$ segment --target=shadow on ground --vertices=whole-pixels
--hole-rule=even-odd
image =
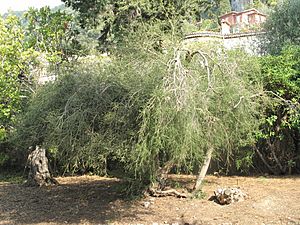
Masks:
[[[117,220],[122,221],[122,218],[134,218],[139,221],[138,215],[146,214],[151,212],[143,211],[142,207],[139,213],[135,207],[134,213],[130,208],[135,201],[126,201],[120,190],[122,182],[116,179],[104,179],[95,181],[81,182],[82,181],[59,184],[59,186],[41,188],[33,187],[25,187],[21,185],[13,184],[0,184],[0,220],[0,224],[26,224],[49,223],[62,224],[71,223],[80,224],[85,223],[98,224],[109,223]]]
[[[0,225],[20,224],[45,225],[78,224],[88,225],[113,223],[118,224],[170,224],[174,223],[190,225],[211,224],[300,224],[299,210],[300,182],[299,176],[286,178],[276,177],[219,177],[207,176],[203,188],[203,192],[208,194],[206,199],[185,199],[170,197],[156,198],[148,197],[138,200],[127,201],[121,190],[125,183],[117,179],[92,176],[84,176],[80,177],[67,177],[58,179],[61,185],[52,187],[40,188],[25,187],[21,185],[0,182]],[[207,199],[218,187],[234,187],[238,185],[249,197],[244,201],[225,206],[221,206]],[[174,186],[180,188],[194,185],[195,177],[183,175],[170,175],[170,179],[174,182]],[[148,201],[148,207],[144,206]]]

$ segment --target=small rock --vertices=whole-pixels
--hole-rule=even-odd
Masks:
[[[244,193],[238,188],[218,188],[214,193],[217,200],[219,204],[223,205],[233,203],[231,202],[236,202],[243,201],[247,195]]]
[[[149,207],[151,203],[147,201],[143,203],[144,207],[147,208]]]

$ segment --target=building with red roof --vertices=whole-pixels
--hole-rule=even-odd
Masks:
[[[261,24],[266,21],[266,19],[267,15],[264,14],[255,9],[249,9],[241,12],[237,12],[233,11],[224,15],[220,16],[221,22],[221,33],[225,35],[227,34],[238,33],[255,31],[259,28],[260,28]]]

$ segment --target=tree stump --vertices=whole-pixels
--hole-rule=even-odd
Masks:
[[[27,162],[27,166],[29,167],[29,173],[28,178],[25,184],[29,186],[46,186],[58,184],[58,183],[51,175],[49,171],[48,162],[45,149],[41,148],[38,146],[36,146],[36,149],[29,154]]]

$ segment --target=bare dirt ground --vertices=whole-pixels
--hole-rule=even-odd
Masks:
[[[282,177],[278,178],[270,177],[220,177],[208,176],[203,190],[206,194],[205,199],[180,199],[173,197],[152,198],[148,197],[136,200],[126,200],[120,191],[122,180],[92,176],[83,176],[81,177],[72,177],[58,178],[60,185],[52,187],[39,188],[25,187],[18,184],[0,183],[0,225],[15,224],[87,224],[178,224],[250,224],[300,224],[300,177]],[[221,206],[214,202],[208,200],[217,187],[232,187],[239,186],[250,197],[244,201],[225,206]],[[186,185],[191,187],[194,177],[177,175],[172,177],[178,187]],[[151,202],[148,208],[144,206],[144,202]]]

